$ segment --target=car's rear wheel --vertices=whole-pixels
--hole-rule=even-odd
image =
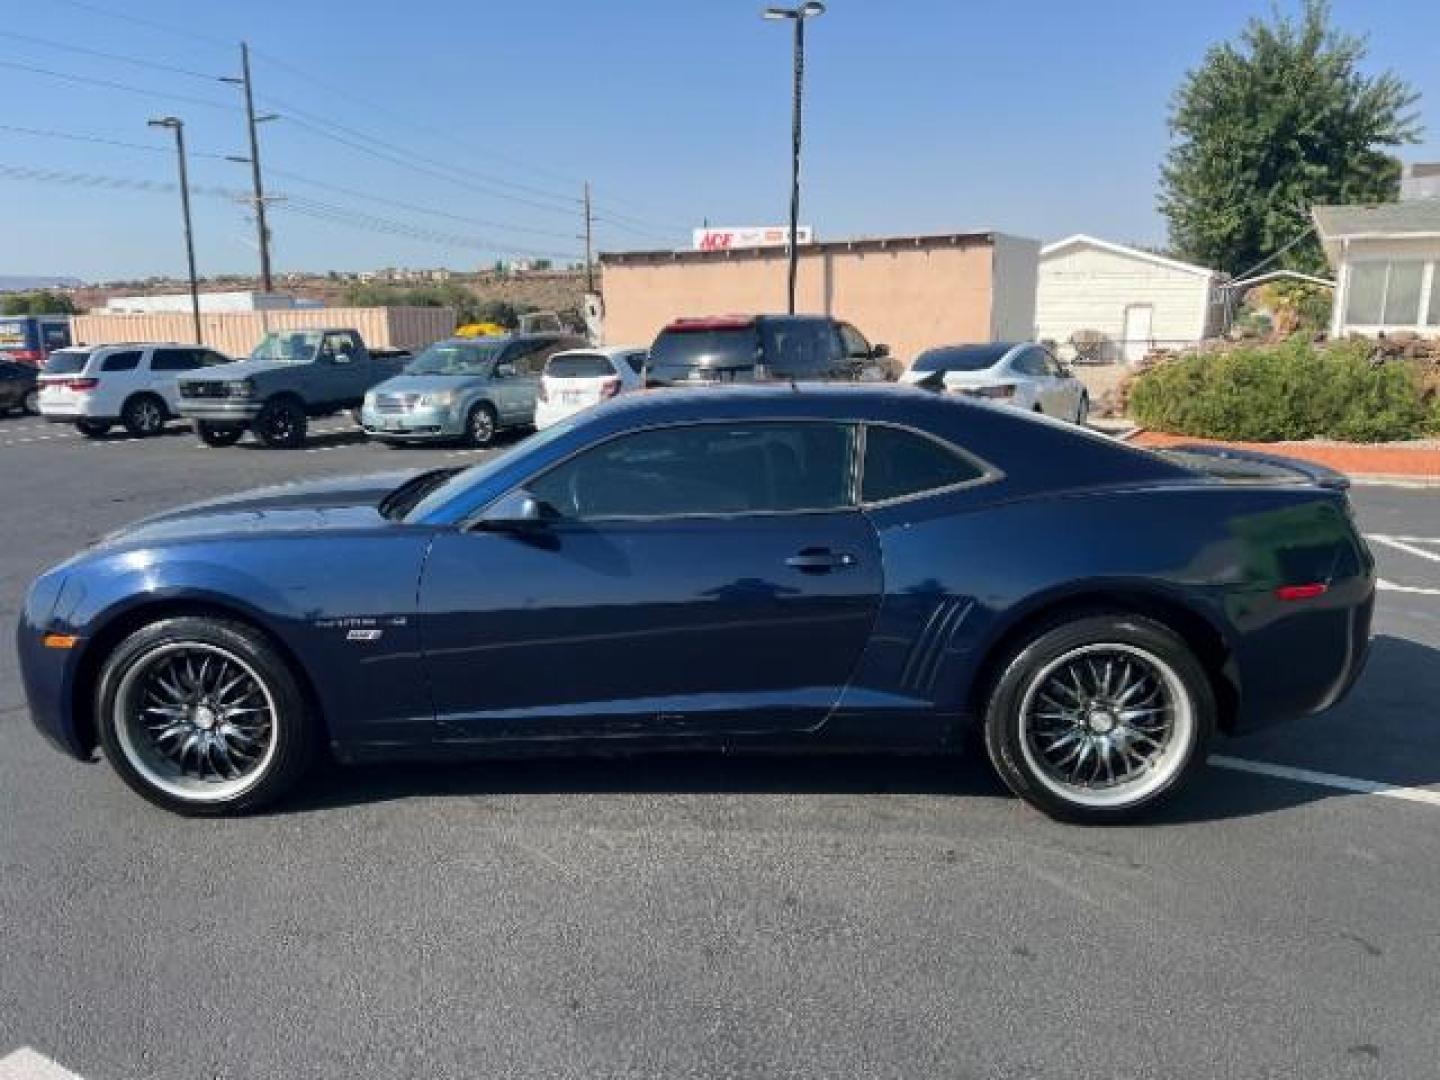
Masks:
[[[40,411],[39,404],[39,393],[38,389],[32,389],[23,396],[21,404],[23,412],[30,415],[38,415]]]
[[[111,421],[87,420],[76,421],[75,427],[81,434],[89,438],[100,438],[109,432],[112,426]]]
[[[127,400],[122,410],[121,421],[129,434],[135,437],[148,437],[160,434],[164,428],[167,417],[167,411],[163,401],[154,395],[146,394],[138,394]]]
[[[240,440],[244,432],[244,428],[239,426],[218,424],[204,421],[198,421],[196,427],[198,437],[207,446],[220,448],[232,446]]]
[[[1030,637],[1013,652],[990,695],[985,730],[987,751],[1000,776],[1016,794],[1054,818],[1083,823],[1105,823],[1128,819],[1172,795],[1203,764],[1217,709],[1207,673],[1182,639],[1166,627],[1141,616],[1117,613],[1086,616],[1050,626]]]
[[[469,445],[476,447],[487,447],[493,442],[498,429],[498,419],[495,409],[489,403],[481,402],[473,406],[467,415],[466,428],[466,440]]]
[[[288,398],[280,398],[266,403],[254,423],[254,431],[263,444],[272,448],[293,448],[303,445],[307,430],[307,418],[304,411],[297,402]]]
[[[291,670],[262,636],[248,626],[223,619],[185,616],[163,620],[140,629],[125,639],[103,663],[97,694],[96,711],[104,753],[126,783],[146,799],[169,810],[188,815],[219,815],[245,812],[269,803],[292,788],[313,759],[319,729]]]

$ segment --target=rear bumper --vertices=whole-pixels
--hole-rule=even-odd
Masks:
[[[537,402],[535,413],[534,424],[537,430],[542,430],[571,416],[586,409],[595,407],[595,403],[583,404],[562,404],[553,401]]]
[[[55,423],[73,423],[80,420],[116,419],[114,415],[108,416],[91,401],[75,399],[63,402],[47,402],[42,391],[39,403],[40,415],[44,420]]]

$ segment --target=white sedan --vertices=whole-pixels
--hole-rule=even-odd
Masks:
[[[1089,401],[1084,384],[1045,347],[1032,343],[991,343],[944,346],[922,352],[900,381],[939,391],[984,398],[1083,425],[1088,415]]]
[[[646,348],[632,346],[573,349],[556,353],[546,363],[538,388],[534,426],[543,429],[577,412],[621,394],[643,389]]]

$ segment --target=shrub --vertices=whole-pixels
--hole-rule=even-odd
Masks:
[[[1194,355],[1148,370],[1137,379],[1130,397],[1131,413],[1140,424],[1159,430],[1191,436],[1263,442],[1324,437],[1353,441],[1379,441],[1417,437],[1434,425],[1435,417],[1423,399],[1416,366],[1402,361],[1371,366],[1369,342],[1343,341],[1319,349],[1296,340],[1279,345],[1250,347],[1212,356]]]

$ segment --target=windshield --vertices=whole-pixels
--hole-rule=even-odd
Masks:
[[[609,358],[595,353],[571,353],[556,355],[548,361],[544,373],[547,378],[584,378],[607,377],[616,373]]]
[[[427,348],[405,368],[405,373],[411,375],[466,376],[488,374],[493,361],[503,348],[503,343],[440,342]]]
[[[590,419],[589,411],[582,411],[564,419],[517,442],[499,454],[454,475],[427,494],[402,516],[406,522],[422,521],[465,491],[483,483],[523,457],[542,448],[571,431],[577,425]]]
[[[913,372],[976,371],[985,370],[997,364],[1009,350],[1010,346],[992,347],[959,347],[934,349],[924,352],[916,359],[911,368]]]
[[[57,375],[69,375],[78,373],[84,370],[91,354],[87,351],[76,351],[64,350],[51,353],[43,368],[44,374]]]
[[[267,333],[251,353],[251,359],[293,363],[308,363],[314,361],[324,333],[317,331],[284,331]]]
[[[690,331],[668,330],[661,333],[650,350],[650,364],[652,368],[683,366],[748,367],[758,362],[759,340],[755,326],[745,326],[732,329]]]

